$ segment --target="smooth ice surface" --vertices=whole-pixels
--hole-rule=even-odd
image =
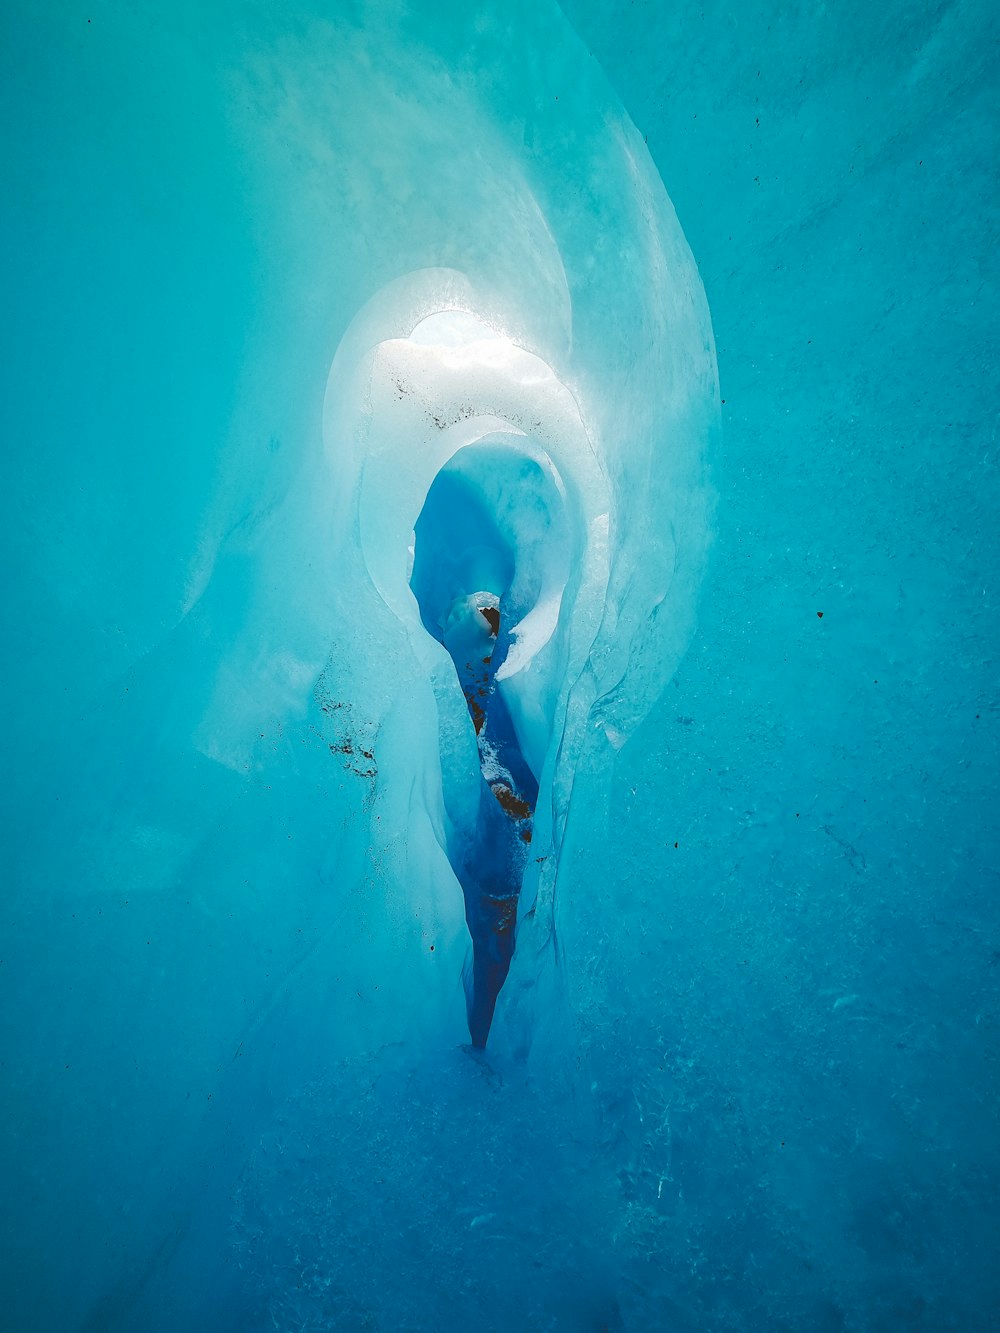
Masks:
[[[996,371],[996,14],[977,0],[939,6],[536,3],[69,4],[5,12],[2,22],[4,495],[6,784],[0,974],[0,1323],[20,1331],[355,1330],[980,1330],[995,1321],[997,1044]],[[537,796],[515,955],[483,1056],[467,1050],[469,937],[455,849],[504,845],[502,810],[477,844],[485,769],[451,648],[475,641],[468,596],[511,601],[495,686]],[[466,503],[482,510],[483,550],[459,540]]]

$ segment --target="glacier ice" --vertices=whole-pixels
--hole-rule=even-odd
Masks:
[[[423,271],[394,285],[358,317],[338,351],[328,387],[325,431],[341,538],[340,569],[351,569],[350,545],[358,544],[357,580],[341,579],[335,623],[351,630],[333,650],[326,677],[378,732],[383,752],[398,733],[409,759],[379,779],[380,822],[396,834],[412,818],[430,824],[464,888],[477,954],[493,947],[473,925],[475,896],[500,905],[507,936],[524,872],[526,901],[535,907],[538,930],[552,932],[551,904],[566,797],[580,756],[580,724],[596,698],[607,697],[603,729],[620,745],[632,716],[617,718],[613,693],[621,681],[596,665],[602,642],[628,643],[657,603],[651,600],[631,622],[617,611],[606,626],[613,563],[628,563],[668,591],[673,571],[656,549],[637,551],[630,538],[663,520],[617,498],[610,480],[621,436],[588,431],[587,377],[578,371],[575,395],[536,353],[523,350],[483,317],[500,315],[460,274]],[[493,703],[476,751],[466,710],[480,708],[461,678],[493,651],[467,627],[470,598],[496,597],[502,633],[487,688]],[[369,628],[385,607],[398,623],[373,654],[357,654],[354,626]],[[425,314],[405,338],[375,338],[380,312],[398,321],[400,309]],[[493,1002],[468,983],[474,1045],[483,1045]],[[510,798],[535,812],[534,830],[504,827],[487,787],[511,816]],[[696,494],[684,538],[693,564],[705,543],[704,500],[700,528]],[[670,440],[672,451],[698,458],[705,442],[690,425]],[[492,772],[500,727],[512,732],[503,772]],[[648,682],[620,693],[633,711],[641,709]],[[434,874],[454,900],[454,886],[440,864]],[[416,884],[408,896],[416,913],[424,907]],[[510,768],[521,764],[530,788]],[[530,858],[520,841],[532,836]],[[691,614],[680,597],[679,618]],[[413,798],[417,771],[422,799]],[[609,672],[624,672],[614,658]]]
[[[571,1038],[575,1007],[556,962],[561,913],[572,919],[585,884],[563,876],[563,843],[575,790],[600,808],[615,754],[652,706],[689,640],[711,526],[705,454],[719,415],[711,330],[697,269],[641,139],[556,7],[399,9],[382,5],[279,14],[246,8],[174,11],[156,27],[104,7],[70,35],[60,12],[40,21],[51,61],[72,49],[73,87],[90,108],[76,136],[105,175],[69,177],[85,215],[99,184],[162,202],[149,216],[112,210],[91,342],[141,409],[133,445],[156,481],[144,490],[130,461],[121,467],[116,394],[83,395],[83,485],[101,498],[85,535],[74,528],[72,587],[91,602],[41,622],[79,642],[72,704],[43,671],[62,757],[25,804],[17,865],[18,950],[4,961],[11,1009],[27,1013],[8,1064],[20,1099],[11,1198],[34,1196],[33,1157],[47,1175],[11,1255],[19,1276],[6,1304],[20,1326],[76,1325],[249,1327],[282,1309],[267,1248],[241,1282],[219,1281],[232,1259],[231,1199],[252,1234],[273,1204],[249,1207],[259,1143],[320,1094],[332,1128],[360,1106],[357,1079],[415,1077],[423,1089],[409,1114],[428,1151],[486,1115],[474,1100],[496,1086],[488,1065],[473,1084],[441,1060],[470,1041],[481,1046],[510,953],[517,896],[522,929],[489,1039],[489,1059],[548,1062]],[[453,658],[468,597],[496,598],[497,651],[480,745]],[[133,251],[121,242],[146,228],[146,264],[165,272],[124,320]],[[482,519],[490,540],[457,548],[456,486]],[[568,1169],[569,1121],[537,1149]],[[62,1088],[51,1118],[33,1123],[23,1109],[50,1097],[57,1068]],[[541,1093],[502,1132],[517,1139],[553,1092]],[[165,81],[154,89],[138,76],[137,51],[153,54]],[[42,1255],[67,1254],[52,1285],[36,1280]],[[149,141],[162,144],[166,188],[149,166]],[[427,1071],[445,1068],[432,1122]],[[35,1052],[59,1049],[62,1065],[35,1064]],[[26,18],[20,40],[37,50],[38,34]],[[379,1173],[367,1149],[352,1170]],[[72,489],[51,502],[75,516]],[[69,1025],[59,996],[78,995]],[[67,387],[67,422],[82,420]],[[58,810],[55,838],[41,809]]]
[[[748,7],[350,0],[75,7],[62,0],[4,16],[4,329],[7,756],[0,974],[1,1323],[18,1330],[525,1329],[732,1330],[987,1327],[996,1307],[994,1118],[996,733],[993,671],[996,480],[987,324],[996,286],[988,223],[996,130],[987,6]]]

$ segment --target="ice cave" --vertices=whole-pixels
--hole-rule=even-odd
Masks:
[[[3,14],[4,550],[6,742],[0,978],[0,1327],[15,1333],[975,1333],[1000,1328],[1000,1035],[997,298],[1000,13],[983,0],[805,6],[712,0],[180,0],[31,0]]]

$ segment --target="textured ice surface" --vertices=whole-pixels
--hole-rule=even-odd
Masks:
[[[986,4],[788,6],[386,3],[75,6],[60,2],[3,17],[4,521],[7,786],[0,979],[3,1322],[15,1330],[364,1329],[892,1330],[991,1327],[996,1293],[996,447],[993,361],[996,17]],[[477,814],[484,765],[435,599],[448,599],[447,503],[420,514],[442,476],[491,512],[490,541],[459,566],[493,595],[515,569],[501,690],[522,757],[539,787],[517,949],[484,1057],[464,1050],[469,936],[450,849]],[[715,360],[702,280],[718,337],[724,436],[716,440]],[[696,269],[659,178],[664,177],[698,261]]]

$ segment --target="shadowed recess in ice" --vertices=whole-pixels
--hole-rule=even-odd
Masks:
[[[515,934],[533,943],[518,951],[500,1005],[510,1015],[504,1040],[524,1049],[553,977],[560,853],[580,756],[593,733],[614,753],[627,740],[668,681],[689,640],[710,531],[710,499],[703,458],[717,421],[718,402],[712,333],[696,267],[643,142],[556,10],[522,10],[485,25],[473,52],[453,47],[455,14],[431,25],[438,51],[377,39],[375,30],[311,32],[308,43],[282,47],[263,94],[265,154],[285,165],[289,139],[301,145],[308,168],[285,179],[276,199],[301,235],[298,207],[360,237],[348,287],[360,297],[336,346],[322,413],[325,459],[300,479],[298,547],[317,558],[315,582],[293,594],[313,646],[326,636],[317,698],[329,746],[370,775],[358,838],[377,867],[393,928],[383,946],[430,1033],[454,1036],[462,1005],[476,1045],[483,1044]],[[497,598],[497,654],[490,653],[484,726],[478,731],[453,653],[464,623],[456,599]],[[310,293],[345,280],[320,231],[293,276]],[[211,743],[239,756],[247,723],[220,694]],[[458,489],[469,497],[461,552],[440,531],[455,515]],[[365,200],[380,199],[380,227],[365,227]],[[277,630],[288,623],[286,605],[264,613]],[[557,101],[548,90],[553,79],[572,88]],[[451,573],[450,602],[433,582]],[[505,1021],[498,1011],[490,1044]]]
[[[476,736],[482,777],[475,826],[454,829],[446,852],[465,894],[467,920],[473,943],[473,964],[467,984],[470,1028],[474,1046],[484,1046],[496,999],[509,968],[517,901],[532,839],[531,822],[538,796],[538,779],[551,736],[555,694],[552,681],[545,678],[543,648],[556,630],[570,566],[569,535],[563,509],[563,490],[546,455],[536,460],[520,443],[526,436],[504,435],[462,448],[435,477],[415,529],[414,566],[411,582],[426,630],[449,651]],[[542,684],[531,693],[531,712],[525,711],[519,677],[533,666]],[[558,647],[548,659],[559,665]],[[444,751],[442,764],[451,762],[450,751]]]
[[[351,496],[354,513],[339,520],[339,529],[357,534],[362,559],[354,602],[344,607],[345,624],[360,614],[367,629],[380,612],[362,609],[376,593],[398,624],[385,699],[411,698],[397,723],[378,717],[379,753],[389,742],[385,725],[398,726],[401,761],[395,774],[380,764],[379,795],[405,783],[407,807],[387,823],[429,827],[437,850],[427,843],[439,893],[458,879],[473,951],[463,967],[472,1045],[484,1047],[513,951],[518,904],[541,938],[553,933],[552,903],[563,823],[585,730],[596,723],[617,747],[641,713],[660,675],[653,645],[639,642],[672,582],[674,546],[647,542],[640,552],[630,538],[661,526],[647,496],[623,495],[613,480],[627,441],[598,433],[601,365],[577,378],[573,393],[548,361],[517,343],[467,280],[456,273],[425,271],[394,283],[359,320],[367,335],[359,358],[345,339],[327,391],[327,435],[338,492]],[[378,702],[359,703],[355,690],[369,692],[383,670],[379,654],[340,691],[368,717],[379,715]],[[421,317],[404,337],[373,339],[377,310],[384,321],[406,311],[419,292]],[[649,581],[663,590],[649,602],[618,602],[614,584],[624,563],[633,582]],[[680,601],[663,641],[680,642],[692,608]],[[705,544],[705,527],[686,534],[695,565]],[[328,679],[344,679],[348,665],[335,655]],[[685,445],[696,457],[705,442],[692,434]],[[664,453],[686,447],[680,436],[664,444]],[[419,873],[408,887],[419,908]],[[588,391],[596,397],[588,425]]]

